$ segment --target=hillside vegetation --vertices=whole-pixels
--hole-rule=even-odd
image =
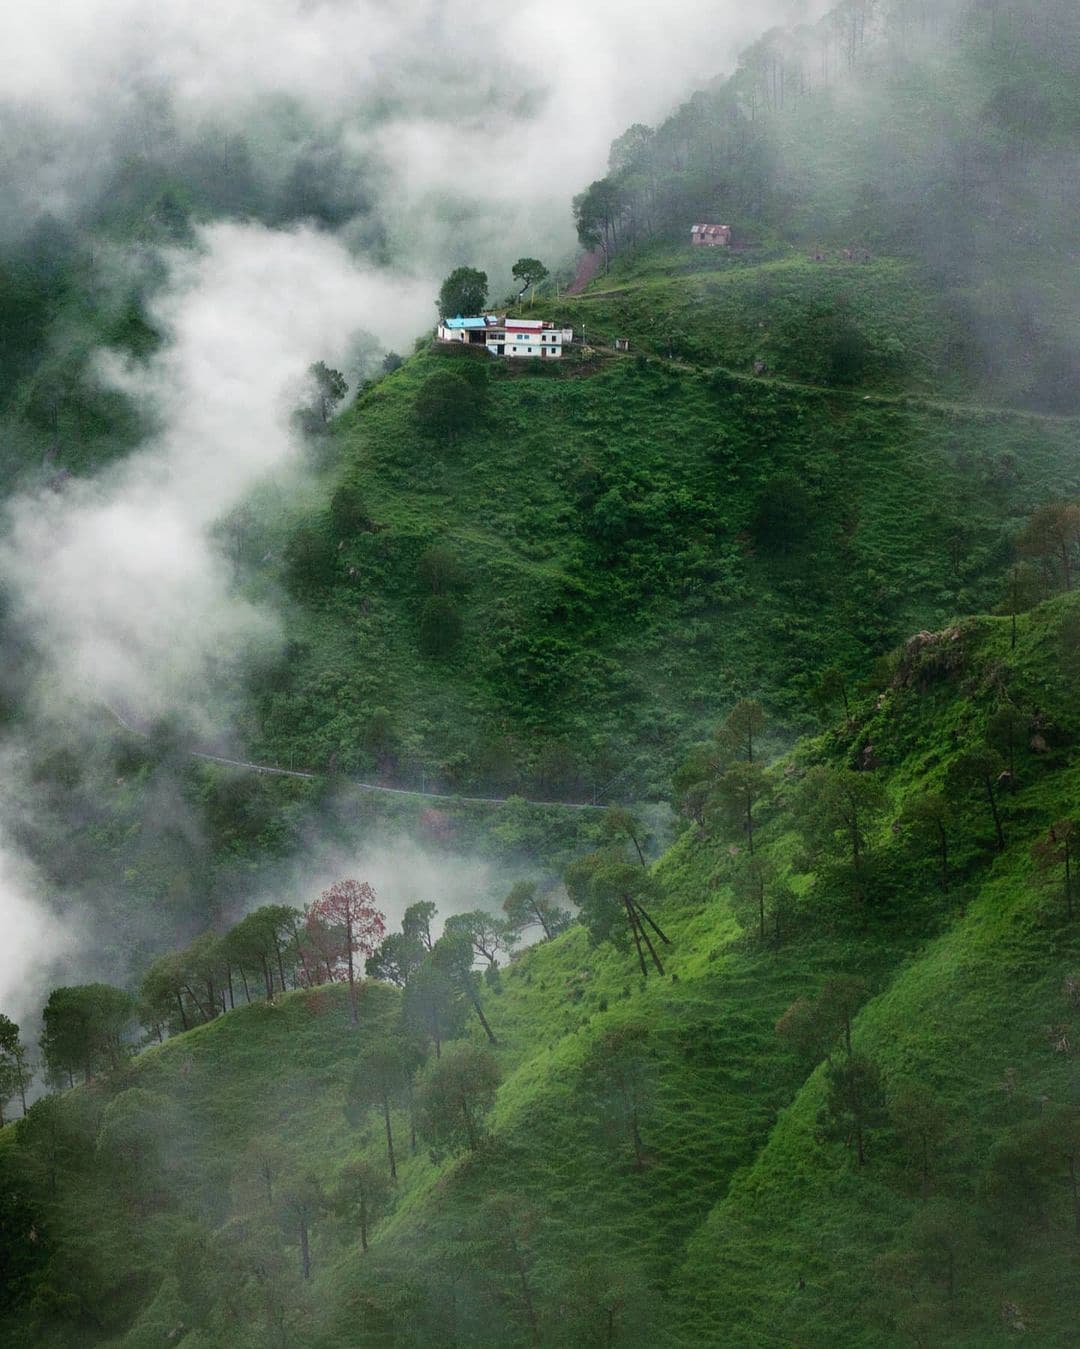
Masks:
[[[287,669],[269,677],[254,734],[261,753],[275,760],[388,773],[388,780],[418,787],[423,777],[452,789],[584,799],[617,774],[616,800],[661,798],[674,760],[720,708],[749,693],[762,698],[784,734],[813,726],[813,688],[821,670],[837,664],[857,679],[907,633],[996,605],[1013,546],[1035,506],[1080,490],[1072,422],[798,387],[645,358],[598,358],[546,372],[487,370],[487,360],[425,352],[371,387],[337,423],[324,501],[283,544],[296,605]],[[414,402],[429,380],[464,363],[478,374],[486,398],[470,427],[452,435],[425,427]],[[655,303],[685,304],[679,280],[642,262],[623,287],[618,326],[636,345],[657,348]],[[754,297],[776,269],[737,263],[739,320],[746,329],[782,309]],[[778,366],[808,377],[822,347],[796,309]],[[727,316],[698,297],[694,331],[718,333],[710,358],[731,337]],[[566,312],[577,323],[616,302],[586,297]],[[904,314],[879,317],[890,335],[908,331]],[[265,554],[266,536],[255,533],[246,550],[252,560]]]
[[[1038,844],[1075,803],[1077,605],[1070,599],[1045,605],[1023,620],[1011,651],[1008,620],[975,620],[903,651],[883,692],[772,769],[755,810],[756,857],[768,866],[769,906],[789,886],[779,940],[739,898],[746,837],[709,806],[656,868],[654,913],[671,944],[662,946],[664,975],[641,976],[632,952],[590,943],[580,924],[480,982],[501,1084],[474,1144],[438,1130],[421,1075],[414,1152],[405,1100],[393,1112],[399,1180],[387,1189],[379,1112],[345,1113],[352,1070],[398,1019],[401,994],[384,984],[363,985],[358,1028],[348,1029],[343,986],[307,989],[229,1013],[146,1052],[119,1073],[42,1103],[3,1137],[8,1226],[32,1212],[42,1238],[8,1289],[9,1342],[150,1344],[166,1334],[193,1346],[284,1344],[635,1344],[662,1343],[1008,1344],[1022,1321],[1038,1344],[1064,1343],[1075,1318],[1075,1234],[1068,1175],[1075,1131],[1073,1049],[1079,943],[1059,860],[1044,866]],[[864,1163],[828,1123],[828,1058],[834,1069],[869,1062],[882,1084],[864,1112]],[[814,801],[853,778],[865,804],[860,867],[853,872],[841,817],[818,818]],[[998,850],[985,797],[964,764],[983,753],[1012,754],[1013,777],[993,786],[1006,846]],[[825,996],[835,1002],[810,1035],[777,1035],[776,1022],[794,1002]],[[948,800],[946,892],[935,842],[917,827],[918,801]],[[370,1250],[360,1253],[349,1176],[372,1176]],[[462,1043],[444,1046],[442,1064],[487,1044],[477,1020]],[[308,1278],[295,1213],[306,1213]]]

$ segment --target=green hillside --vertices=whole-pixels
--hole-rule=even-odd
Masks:
[[[741,834],[713,814],[687,830],[656,869],[664,976],[640,977],[632,952],[590,946],[580,925],[480,982],[502,1082],[476,1151],[444,1140],[424,1120],[414,1154],[405,1102],[393,1114],[400,1173],[360,1255],[354,1207],[333,1197],[350,1160],[386,1172],[382,1129],[376,1109],[347,1121],[343,1108],[352,1068],[397,1019],[400,993],[382,984],[363,985],[358,1029],[348,1030],[340,984],[237,1010],[144,1053],[119,1074],[40,1104],[4,1140],[8,1225],[30,1212],[43,1235],[9,1297],[8,1342],[152,1344],[166,1334],[192,1346],[266,1344],[513,1344],[543,1344],[1004,1343],[1024,1320],[1035,1344],[1065,1343],[1077,1313],[1068,1165],[1075,1121],[1071,1056],[1079,946],[1057,863],[1039,871],[1031,850],[1075,803],[1077,606],[1071,599],[1047,604],[1023,620],[1014,652],[1007,620],[974,620],[902,654],[882,695],[769,771],[770,791],[757,808],[757,853],[788,875],[793,897],[778,946],[732,898]],[[827,1065],[849,1062],[840,1023],[826,1021],[808,1053],[773,1030],[784,1009],[847,974],[863,982],[840,987],[853,1012],[852,1051],[880,1067],[885,1099],[866,1127],[865,1164],[819,1132]],[[985,799],[957,767],[970,752],[1001,743],[1004,709],[1014,730],[1013,782],[993,789],[1007,846],[998,852]],[[855,779],[866,794],[862,870],[852,874],[837,821],[813,824],[823,782]],[[949,892],[942,893],[936,849],[905,825],[915,800],[946,791]],[[305,1279],[289,1195],[310,1197],[309,1279]],[[482,1053],[483,1031],[472,1016],[465,1043]],[[871,744],[875,768],[851,774]],[[911,1086],[930,1100],[904,1105]]]
[[[746,693],[763,698],[784,735],[813,726],[812,691],[819,671],[837,663],[857,679],[908,633],[997,605],[1014,543],[1034,507],[1080,489],[1073,421],[757,379],[714,366],[600,355],[551,371],[487,370],[488,357],[466,362],[483,382],[483,409],[456,439],[425,427],[415,409],[425,382],[467,358],[425,351],[366,390],[335,427],[321,505],[279,542],[295,602],[287,667],[266,679],[253,740],[270,759],[372,772],[409,786],[436,781],[448,789],[589,800],[596,786],[620,774],[622,799],[662,798],[676,756],[722,708]],[[719,333],[707,356],[736,360],[726,334],[779,312],[775,368],[816,380],[820,344],[801,320],[822,274],[808,266],[787,266],[788,294],[773,307],[758,293],[777,275],[776,264],[738,263],[721,304],[669,274],[661,256],[652,270],[640,261],[614,300],[587,296],[560,311],[579,327],[596,313],[637,347],[657,349],[656,306],[693,304],[695,333]],[[905,305],[878,312],[884,335],[907,332],[919,292],[908,289]],[[868,311],[878,303],[877,279],[858,271]],[[267,552],[267,535],[256,531],[245,545],[253,562]],[[432,550],[445,559],[446,576],[429,575]]]
[[[603,263],[581,294],[565,295],[575,261],[546,257],[553,275],[518,304],[581,335],[559,362],[500,361],[420,335],[404,360],[359,334],[347,396],[296,394],[297,471],[265,483],[211,530],[239,599],[281,622],[284,649],[243,671],[221,736],[132,708],[54,709],[51,658],[12,576],[0,586],[0,723],[9,773],[0,870],[19,914],[24,889],[60,927],[32,957],[42,1024],[0,1022],[0,1343],[20,1349],[770,1349],[1070,1346],[1080,1323],[1080,592],[1080,295],[1074,279],[1080,212],[1080,24],[1074,0],[842,0],[821,21],[772,31],[654,128],[636,124],[614,142],[604,178],[565,187],[581,245]],[[140,366],[163,342],[149,319],[168,282],[159,249],[198,249],[200,224],[230,219],[330,236],[377,271],[424,265],[396,251],[381,207],[378,127],[397,126],[409,101],[381,76],[374,105],[338,130],[371,150],[363,171],[288,97],[250,121],[178,138],[165,102],[77,211],[0,244],[0,466],[8,495],[47,488],[63,523],[67,473],[108,494],[107,466],[145,442],[153,413],[100,383],[102,350]],[[464,187],[429,204],[462,242],[446,263],[480,266]],[[733,249],[691,249],[687,230],[698,220],[731,221]]]

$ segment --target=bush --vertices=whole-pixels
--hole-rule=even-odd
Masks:
[[[462,620],[452,601],[444,595],[434,595],[426,601],[421,614],[419,633],[419,643],[422,653],[430,657],[440,657],[448,655],[456,646],[462,635]]]
[[[470,368],[463,365],[461,369],[440,371],[429,377],[417,395],[414,409],[417,420],[424,431],[434,437],[444,437],[451,441],[458,435],[472,426],[479,417],[486,402],[487,371],[482,369],[479,377],[465,371]]]

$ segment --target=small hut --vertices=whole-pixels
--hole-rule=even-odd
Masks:
[[[691,245],[697,247],[720,247],[727,248],[731,246],[732,238],[732,230],[730,226],[703,223],[692,226],[691,235]]]

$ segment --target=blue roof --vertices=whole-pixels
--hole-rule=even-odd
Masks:
[[[464,329],[468,330],[477,329],[483,329],[487,326],[486,321],[483,317],[464,317],[459,316],[444,320],[445,326],[450,329]]]

